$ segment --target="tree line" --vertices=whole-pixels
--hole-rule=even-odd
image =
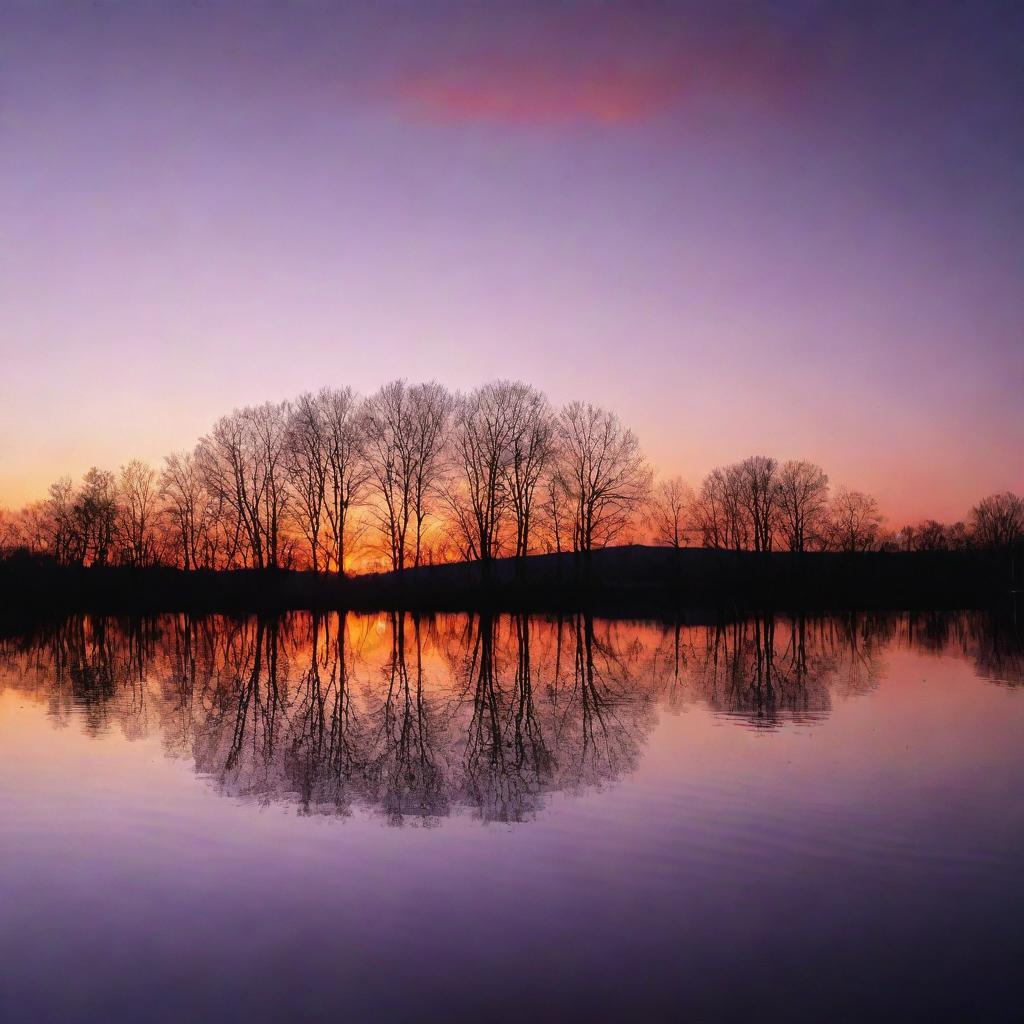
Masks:
[[[22,549],[73,565],[177,566],[183,569],[296,568],[342,573],[359,564],[396,570],[446,561],[480,561],[548,552],[585,552],[627,540],[645,540],[677,548],[695,545],[721,549],[810,551],[931,550],[1012,546],[1024,539],[1024,500],[1011,493],[992,495],[976,504],[965,522],[944,524],[931,520],[890,532],[874,497],[842,486],[833,490],[824,469],[810,462],[757,455],[709,472],[695,493],[679,476],[657,481],[635,435],[614,412],[578,400],[555,409],[541,391],[523,382],[500,380],[459,395],[438,384],[395,380],[363,399],[350,388],[327,388],[287,401],[243,407],[219,419],[192,449],[170,454],[159,469],[134,459],[116,473],[93,467],[77,484],[65,476],[50,487],[46,498],[0,516],[0,551]]]

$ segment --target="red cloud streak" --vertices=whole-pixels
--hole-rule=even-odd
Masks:
[[[643,121],[693,100],[721,95],[753,97],[765,103],[777,100],[789,76],[762,55],[733,50],[727,53],[675,54],[659,60],[608,60],[572,65],[551,60],[501,57],[491,61],[453,62],[405,74],[385,90],[412,118],[436,123],[495,122],[528,125],[556,125],[576,122],[608,126],[627,125]]]

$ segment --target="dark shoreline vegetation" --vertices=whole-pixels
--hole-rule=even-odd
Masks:
[[[1015,602],[1020,591],[1019,566],[1024,563],[1021,551],[837,552],[761,552],[671,548],[628,545],[585,553],[552,554],[430,566],[356,576],[283,569],[184,570],[166,566],[133,567],[63,565],[48,557],[18,552],[0,560],[0,610],[8,619],[78,611],[147,612],[167,611],[402,610],[444,611],[585,609],[604,615],[660,618],[683,612],[711,617],[763,610],[923,609],[992,607]]]
[[[827,473],[814,462],[757,455],[709,471],[695,493],[681,477],[656,478],[635,434],[610,410],[576,400],[556,409],[539,389],[520,381],[497,380],[466,393],[453,393],[436,381],[414,384],[396,379],[365,399],[348,388],[325,388],[289,401],[244,407],[220,418],[192,449],[167,455],[161,470],[134,459],[116,473],[93,466],[77,485],[67,476],[51,485],[47,497],[11,513],[0,510],[0,556],[16,556],[6,578],[30,600],[41,601],[40,579],[49,579],[53,600],[115,599],[194,601],[220,594],[219,600],[297,604],[496,599],[536,600],[656,596],[661,600],[771,600],[854,601],[946,596],[959,602],[1000,583],[985,551],[1011,550],[1024,539],[1024,500],[1010,491],[981,498],[964,520],[945,524],[932,519],[891,530],[872,495],[831,484]],[[875,558],[875,553],[928,555],[915,561]],[[174,569],[202,574],[186,582]],[[639,554],[648,541],[663,553]],[[362,583],[339,578],[350,574],[371,577]],[[911,580],[911,564],[925,574]]]

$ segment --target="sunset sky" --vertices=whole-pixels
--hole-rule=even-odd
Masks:
[[[556,404],[579,396],[616,409],[636,431],[657,468],[698,482],[710,467],[758,452],[820,461],[833,481],[875,492],[889,518],[961,518],[980,495],[1024,486],[1024,5],[981,3],[379,3],[7,3],[0,12],[0,506],[41,497],[53,478],[188,447],[224,411],[331,383],[369,392],[396,375],[466,388],[495,377],[519,377],[542,387]]]

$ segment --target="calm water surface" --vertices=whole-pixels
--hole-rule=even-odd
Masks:
[[[717,626],[613,622],[588,619],[294,615],[279,620],[171,617],[134,621],[83,617],[0,640],[0,1016],[4,1021],[391,1020],[892,1020],[1021,1021],[1020,967],[1024,954],[1024,659],[1014,627],[975,614],[754,620]]]

